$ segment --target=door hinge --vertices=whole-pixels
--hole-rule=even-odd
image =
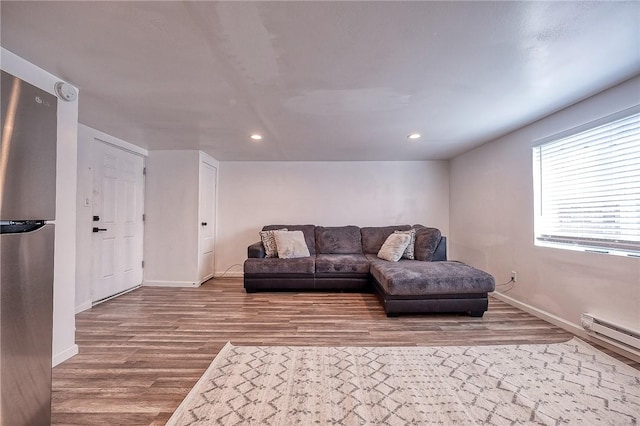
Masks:
[[[142,221],[144,222],[146,219],[146,214],[142,214]]]
[[[141,267],[144,268],[144,263],[145,265],[144,259],[141,263]]]
[[[146,175],[146,167],[143,167],[143,169],[142,174],[145,175]]]

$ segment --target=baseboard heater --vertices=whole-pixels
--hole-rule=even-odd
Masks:
[[[613,343],[617,343],[619,346],[628,348],[636,351],[640,351],[640,332],[616,325],[587,313],[583,313],[581,317],[581,323],[586,332],[596,337],[605,338]]]

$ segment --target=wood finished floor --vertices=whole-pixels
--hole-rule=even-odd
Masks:
[[[76,338],[80,353],[53,369],[53,424],[163,425],[228,340],[237,345],[316,345],[339,346],[473,345],[551,343],[569,340],[573,335],[494,298],[482,319],[459,315],[435,315],[386,317],[374,294],[346,293],[244,293],[241,279],[210,280],[199,288],[141,288],[78,314],[76,318]],[[627,359],[629,365],[640,366]]]

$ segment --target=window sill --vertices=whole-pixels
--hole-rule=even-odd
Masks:
[[[587,253],[619,256],[640,259],[640,252],[635,252],[597,247],[593,247],[559,243],[535,240],[534,245],[538,247],[544,247],[557,249],[574,251]]]

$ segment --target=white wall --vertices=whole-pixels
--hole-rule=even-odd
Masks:
[[[144,285],[165,286],[199,286],[198,268],[199,206],[199,170],[201,158],[217,168],[219,163],[208,155],[196,150],[158,150],[149,152],[146,164],[147,171],[146,178],[145,208],[146,214],[144,248],[145,256]]]
[[[227,268],[244,262],[248,245],[259,240],[258,231],[266,224],[311,224],[327,226],[355,225],[360,226],[378,226],[398,224],[422,224],[439,228],[447,236],[449,231],[449,169],[447,161],[410,162],[221,162],[219,170],[219,196],[216,250],[216,276],[220,276]],[[234,266],[225,276],[240,276],[242,266]]]
[[[76,181],[78,100],[71,102],[58,101],[56,204],[56,227],[54,273],[53,340],[53,366],[78,353],[78,348],[75,342],[75,292],[76,238]],[[54,86],[60,79],[3,48],[0,52],[0,63],[2,69],[54,95]]]
[[[98,141],[104,142],[134,154],[144,156],[148,154],[147,150],[84,125],[78,124],[78,162],[77,166],[78,184],[76,196],[76,223],[77,227],[76,236],[76,245],[77,249],[76,266],[75,311],[77,313],[92,307],[91,296],[92,271],[91,266],[92,234],[91,229],[93,225],[92,217],[93,185],[92,157],[94,144]]]
[[[516,301],[556,317],[570,326],[579,328],[581,313],[588,312],[636,330],[640,330],[640,259],[579,252],[534,246],[532,174],[532,149],[535,141],[592,121],[640,103],[640,76],[633,79],[452,160],[450,165],[451,205],[451,237],[449,241],[450,256],[491,272],[499,283],[509,281],[511,269],[518,271],[518,282],[508,295]]]
[[[199,152],[194,150],[183,150],[181,151],[150,151],[147,161],[146,190],[146,213],[144,248],[145,256],[144,282],[193,282],[198,278],[184,271],[194,271],[197,267],[197,244],[187,243],[197,241],[198,193],[198,170]],[[185,226],[186,221],[192,221],[194,226]]]

